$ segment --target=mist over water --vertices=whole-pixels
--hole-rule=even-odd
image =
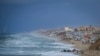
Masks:
[[[72,48],[73,45],[68,45],[70,44],[66,45],[59,42],[54,41],[56,40],[51,39],[38,36],[26,34],[12,34],[10,35],[0,35],[0,56],[64,56],[68,55],[69,56],[73,56],[74,55],[75,56],[75,54],[71,53],[66,53],[68,52],[64,53],[60,51],[64,49]]]

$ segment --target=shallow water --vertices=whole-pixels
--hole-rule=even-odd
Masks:
[[[61,52],[61,50],[66,49],[72,48],[73,45],[67,44],[69,45],[66,45],[62,43],[56,41],[52,39],[41,37],[36,35],[22,34],[11,34],[13,35],[8,35],[0,36],[0,56],[79,56],[73,53],[69,53],[65,52],[67,53]]]

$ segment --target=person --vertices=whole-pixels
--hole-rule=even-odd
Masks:
[[[91,35],[88,34],[84,35],[85,41],[85,43],[88,43],[90,38],[90,36]]]

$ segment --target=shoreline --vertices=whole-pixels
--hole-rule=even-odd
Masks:
[[[64,43],[65,44],[70,44],[74,45],[74,48],[79,49],[84,52],[81,54],[77,54],[80,56],[99,56],[100,55],[100,51],[93,50],[89,50],[89,46],[91,45],[87,44],[82,44],[82,42],[81,41],[71,40],[62,39],[59,37],[52,37],[50,38],[55,38],[60,42]]]
[[[99,56],[100,55],[100,51],[93,50],[89,50],[89,46],[91,45],[87,44],[83,44],[81,43],[83,42],[72,39],[72,40],[63,39],[60,37],[55,37],[51,36],[53,37],[46,36],[46,37],[54,39],[57,39],[55,40],[65,44],[70,44],[74,45],[73,48],[81,50],[83,53],[82,54],[78,54],[76,55],[83,56]]]
[[[82,52],[83,53],[78,55],[82,56],[100,56],[100,51],[97,51],[97,49],[93,49],[95,50],[89,48],[92,46],[94,47],[92,48],[96,48],[100,49],[100,48],[97,44],[96,46],[94,45],[90,45],[96,42],[95,41],[99,38],[98,35],[99,37],[99,32],[100,28],[98,26],[97,28],[92,26],[87,26],[89,27],[84,27],[72,28],[66,27],[62,28],[58,29],[60,28],[45,30],[38,31],[36,32],[42,35],[47,36],[49,38],[57,38],[55,39],[63,43],[68,44],[72,44],[75,46],[73,47],[80,50],[75,50],[80,52],[81,50]]]

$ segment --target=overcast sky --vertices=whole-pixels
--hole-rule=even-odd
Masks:
[[[9,0],[4,0],[2,1],[0,0],[0,32],[23,32],[32,31],[37,29],[46,28],[51,28],[64,26],[68,26],[75,27],[83,25],[95,25],[100,26],[100,0],[16,0],[10,1],[12,0],[7,1]]]

